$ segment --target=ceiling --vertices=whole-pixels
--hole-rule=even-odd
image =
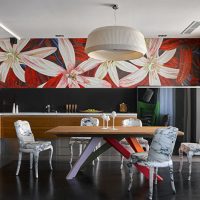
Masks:
[[[158,35],[167,35],[167,37],[195,37],[200,38],[200,27],[191,34],[185,35],[179,34],[193,21],[200,21],[200,4],[199,0],[152,0],[154,1],[148,0],[16,0],[0,0],[0,23],[2,23],[22,38],[49,38],[54,37],[57,33],[69,38],[86,37],[94,29],[101,26],[114,25],[114,13],[110,5],[114,3],[119,4],[119,9],[117,12],[117,25],[121,25],[133,27],[144,33],[145,37],[158,37]],[[10,37],[11,35],[0,29],[0,38]]]

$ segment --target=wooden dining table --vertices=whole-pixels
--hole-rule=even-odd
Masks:
[[[142,147],[139,143],[136,137],[153,137],[155,130],[159,128],[163,128],[165,127],[155,126],[131,127],[116,126],[114,130],[113,128],[104,129],[100,126],[59,126],[46,131],[46,134],[53,135],[60,137],[91,137],[90,141],[79,158],[75,163],[65,178],[69,180],[74,178],[77,174],[80,169],[86,165],[91,162],[108,149],[112,147],[114,148],[126,158],[129,159],[132,153],[124,147],[120,142],[121,140],[125,138],[135,152],[142,152],[144,151]],[[136,168],[142,173],[143,173],[146,178],[149,178],[149,168],[135,164]],[[106,142],[96,150],[95,149],[103,138]],[[178,135],[183,137],[184,133],[179,130]],[[158,176],[158,180],[162,180],[162,177]]]

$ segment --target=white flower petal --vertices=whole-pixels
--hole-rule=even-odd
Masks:
[[[55,87],[58,88],[66,88],[68,84],[68,80],[66,76],[67,75],[63,75],[60,80],[57,86]]]
[[[68,79],[68,87],[71,88],[80,88],[80,87],[77,80],[73,80],[69,78]]]
[[[171,79],[176,79],[178,75],[179,71],[179,69],[176,69],[163,66],[160,66],[159,71],[158,73],[160,73],[158,74],[166,78]]]
[[[130,72],[131,73],[136,71],[137,69],[138,71],[138,68],[132,64],[126,61],[117,61],[113,63],[121,70],[126,72]]]
[[[158,55],[158,51],[163,41],[163,39],[161,38],[157,38],[155,39],[151,39],[147,40],[147,57],[149,58],[155,55],[155,53],[157,57]]]
[[[78,83],[84,87],[87,88],[111,88],[111,84],[104,80],[99,79],[94,77],[78,76],[77,79]]]
[[[0,62],[7,60],[7,57],[5,52],[0,52]]]
[[[21,61],[28,66],[38,72],[45,75],[49,76],[53,76],[53,77],[58,75],[59,74],[64,72],[65,70],[59,66],[54,63],[49,61],[42,58],[29,56],[24,55],[22,56],[21,57]]]
[[[155,70],[153,71],[149,71],[149,85],[152,86],[160,86],[161,85],[159,77],[157,72]]]
[[[40,48],[24,52],[21,53],[21,55],[25,55],[37,57],[44,58],[50,55],[56,51],[58,49],[55,47],[42,47],[44,48]]]
[[[102,79],[106,76],[107,72],[107,68],[108,69],[105,62],[101,64],[98,68],[95,74],[95,77],[101,79]]]
[[[45,86],[47,82],[46,82],[42,84],[37,87],[38,88],[43,88],[44,86],[44,84]]]
[[[21,81],[25,82],[25,72],[20,65],[19,62],[16,62],[12,64],[12,68],[14,73]]]
[[[29,41],[29,39],[22,39],[18,41],[16,45],[15,43],[13,46],[14,51],[17,51],[15,52],[20,53],[22,49],[26,46]]]
[[[140,57],[142,58],[131,60],[129,61],[135,65],[139,66],[144,67],[148,61],[145,57]]]
[[[168,50],[163,53],[159,58],[158,56],[158,63],[162,64],[166,63],[170,60],[172,59],[176,52],[176,49],[172,49],[174,50],[169,50],[168,52]]]
[[[69,40],[69,39],[60,38],[59,40],[58,38],[58,44],[59,50],[61,54],[67,70],[69,71],[70,70],[75,66],[75,54],[74,49],[70,41]]]
[[[133,86],[139,83],[140,82],[147,76],[148,72],[149,71],[145,70],[144,66],[143,68],[137,70],[137,71],[126,76],[121,79],[120,80],[119,82],[121,87],[128,87]]]
[[[118,88],[119,86],[119,79],[117,70],[115,65],[113,64],[115,63],[111,63],[110,67],[109,65],[108,68],[108,73],[111,79]]]
[[[77,74],[81,74],[85,72],[93,69],[98,66],[98,65],[102,62],[91,58],[88,59],[78,65],[75,69],[77,72]]]
[[[9,71],[10,67],[7,62],[3,62],[0,66],[0,81],[5,82],[7,77],[7,75]]]
[[[0,48],[7,52],[11,52],[12,48],[13,49],[10,43],[10,40],[8,39],[6,40],[0,41]]]

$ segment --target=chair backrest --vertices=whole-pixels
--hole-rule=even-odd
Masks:
[[[142,121],[139,119],[135,118],[132,118],[128,119],[124,119],[122,122],[122,126],[128,126],[129,127],[134,126],[138,126],[142,127]]]
[[[81,126],[99,126],[99,119],[91,117],[89,118],[82,118],[81,121]]]
[[[148,161],[162,162],[171,160],[171,158],[176,140],[178,131],[178,129],[174,127],[167,127],[165,128],[160,128],[156,130],[151,144],[148,156]]]
[[[19,120],[14,123],[14,124],[16,132],[18,139],[20,145],[23,146],[23,144],[31,142],[34,142],[35,141],[33,133],[32,133],[30,125],[28,121],[25,121]]]

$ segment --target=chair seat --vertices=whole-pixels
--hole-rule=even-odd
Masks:
[[[148,153],[149,152],[140,152],[138,153],[134,153],[131,155],[131,159],[132,163],[142,162],[147,161]]]
[[[51,146],[51,142],[49,141],[34,141],[36,142],[25,143],[23,146],[24,149],[32,149],[36,151],[42,151],[49,148]]]
[[[171,159],[168,161],[158,162],[160,161],[152,161],[147,159],[148,157],[148,152],[142,152],[138,153],[133,153],[131,156],[131,163],[133,164],[137,163],[139,165],[153,167],[165,167],[171,165],[172,165],[172,161]]]
[[[186,153],[189,153],[187,152],[192,151],[194,155],[200,155],[200,144],[196,143],[181,143],[180,150]]]
[[[91,137],[71,137],[69,143],[69,144],[76,143],[81,143],[79,144],[88,143],[91,139]]]

